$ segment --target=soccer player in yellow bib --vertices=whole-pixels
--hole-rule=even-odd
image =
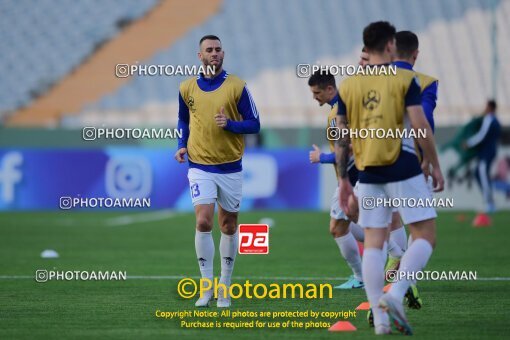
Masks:
[[[404,222],[408,224],[414,240],[402,258],[398,275],[400,279],[394,283],[388,293],[383,294],[384,279],[383,246],[388,234],[388,226],[391,222],[392,208],[388,206],[370,204],[378,198],[395,199],[425,199],[431,197],[414,146],[413,138],[392,139],[372,138],[361,139],[353,134],[352,143],[356,167],[359,171],[358,195],[359,211],[358,223],[364,228],[365,234],[364,254],[362,262],[362,273],[368,299],[374,314],[375,334],[387,334],[391,332],[390,324],[403,334],[413,334],[404,312],[403,303],[404,296],[411,283],[406,275],[423,269],[431,256],[435,242],[435,210],[429,207],[409,208],[401,205],[398,210]],[[397,68],[396,76],[387,71],[372,75],[356,75],[348,78],[340,85],[337,118],[339,128],[346,128],[348,124],[350,130],[371,129],[395,130],[400,129],[425,129],[425,137],[416,139],[432,166],[431,174],[435,191],[443,190],[444,182],[435,148],[435,142],[421,105],[420,88],[412,71]],[[374,22],[363,30],[363,41],[369,56],[370,64],[383,68],[388,67],[395,50],[395,29],[389,22]],[[349,214],[348,199],[352,192],[352,186],[348,179],[347,172],[349,145],[349,136],[345,135],[336,143],[336,160],[340,177],[340,205],[345,212]]]
[[[393,63],[397,67],[413,71],[417,76],[421,91],[421,102],[426,117],[433,133],[435,127],[433,113],[436,106],[438,86],[438,80],[431,76],[412,70],[419,54],[419,41],[417,35],[410,31],[400,31],[396,33],[396,51]],[[390,239],[393,243],[398,245],[403,252],[408,248],[408,242],[404,226],[402,224],[398,212],[395,212],[392,219],[392,224],[390,228]],[[422,304],[422,300],[419,296],[416,286],[413,283],[406,294],[406,297],[409,308],[420,309]],[[393,258],[391,252],[386,270],[392,270],[397,268],[400,260],[399,256]],[[429,160],[423,159],[421,163],[423,172],[428,176],[429,168]],[[412,241],[412,235],[409,238],[409,245]]]
[[[220,39],[213,35],[207,35],[200,39],[198,56],[206,71],[208,66],[214,66],[214,74],[205,73],[180,83],[179,100],[178,128],[182,129],[183,135],[178,142],[178,150],[174,156],[177,161],[184,164],[187,153],[189,166],[188,175],[191,197],[195,209],[196,219],[195,250],[202,278],[213,280],[213,265],[215,249],[212,233],[215,203],[218,203],[218,220],[221,231],[219,250],[221,258],[221,274],[219,282],[229,287],[234,266],[238,243],[237,238],[237,222],[242,196],[242,158],[244,151],[244,134],[258,133],[260,129],[259,115],[254,102],[243,80],[223,70],[224,53]],[[217,306],[221,308],[230,307],[231,301],[226,291],[219,289]],[[208,307],[213,297],[213,289],[206,292],[196,303],[196,307]]]
[[[330,232],[338,246],[342,255],[351,269],[353,274],[346,283],[333,287],[336,289],[348,289],[363,288],[361,268],[361,259],[358,246],[356,240],[362,242],[364,238],[362,229],[349,219],[342,210],[339,205],[339,192],[337,187],[331,200],[330,219]],[[315,100],[322,106],[327,103],[331,106],[331,110],[327,118],[327,128],[335,128],[337,111],[338,93],[334,76],[325,70],[318,70],[308,79],[308,84]],[[330,139],[329,141],[331,153],[321,153],[320,149],[315,145],[313,145],[314,150],[309,153],[310,162],[313,164],[333,164],[338,180],[338,172],[335,164],[334,141]],[[354,159],[350,157],[348,167],[348,175],[352,185],[354,185],[358,179],[358,172],[354,164]]]

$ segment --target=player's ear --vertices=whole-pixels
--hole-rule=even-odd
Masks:
[[[197,54],[199,60],[202,61],[202,54],[203,53],[199,52]]]

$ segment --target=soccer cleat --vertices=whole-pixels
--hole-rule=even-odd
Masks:
[[[382,335],[391,334],[391,327],[388,325],[382,324],[375,326],[375,334],[378,335]]]
[[[195,304],[195,307],[209,307],[210,305],[210,303],[213,298],[213,292],[211,291],[206,291],[203,295],[203,296],[198,299]]]
[[[334,287],[334,289],[349,289],[364,288],[364,284],[363,282],[358,280],[352,275],[347,279],[349,280],[344,283],[340,285]]]
[[[399,301],[387,293],[386,293],[379,299],[379,305],[383,310],[387,312],[390,319],[390,323],[393,328],[397,331],[405,335],[412,335],[412,330],[406,318],[404,311],[403,304]]]
[[[374,327],[374,319],[372,309],[369,309],[367,313],[367,321],[369,325],[369,327]]]
[[[224,295],[223,288],[220,287],[218,290],[217,303],[217,307],[220,308],[229,308],[231,305],[231,299],[227,291],[226,296],[225,298]]]
[[[405,299],[407,300],[407,304],[410,309],[420,309],[422,306],[423,302],[418,292],[417,287],[416,285],[410,285],[405,295]]]

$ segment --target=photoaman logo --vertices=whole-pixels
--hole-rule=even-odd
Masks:
[[[239,224],[239,254],[269,254],[269,226],[266,224]]]

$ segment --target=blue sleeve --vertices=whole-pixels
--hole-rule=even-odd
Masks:
[[[346,116],[347,112],[346,106],[341,97],[339,93],[338,95],[337,114],[338,115]]]
[[[419,105],[421,105],[421,89],[417,82],[415,78],[413,78],[406,94],[405,99],[405,107]]]
[[[260,126],[259,115],[254,102],[249,91],[245,85],[239,101],[237,105],[237,108],[243,119],[242,121],[236,121],[228,120],[226,125],[224,129],[233,133],[240,134],[257,134],[260,130]]]
[[[328,154],[322,153],[320,155],[320,163],[329,163],[333,164],[336,163],[335,157],[335,153],[333,152],[331,153],[326,153]]]
[[[189,127],[189,122],[190,118],[189,113],[189,109],[179,92],[179,102],[178,121],[177,128],[182,131],[182,138],[178,138],[178,148],[186,148],[190,132]]]
[[[424,90],[421,95],[422,96],[421,100],[423,109],[426,117],[431,127],[433,132],[434,132],[435,127],[433,113],[436,106],[437,99],[438,83],[439,82],[435,81]]]

